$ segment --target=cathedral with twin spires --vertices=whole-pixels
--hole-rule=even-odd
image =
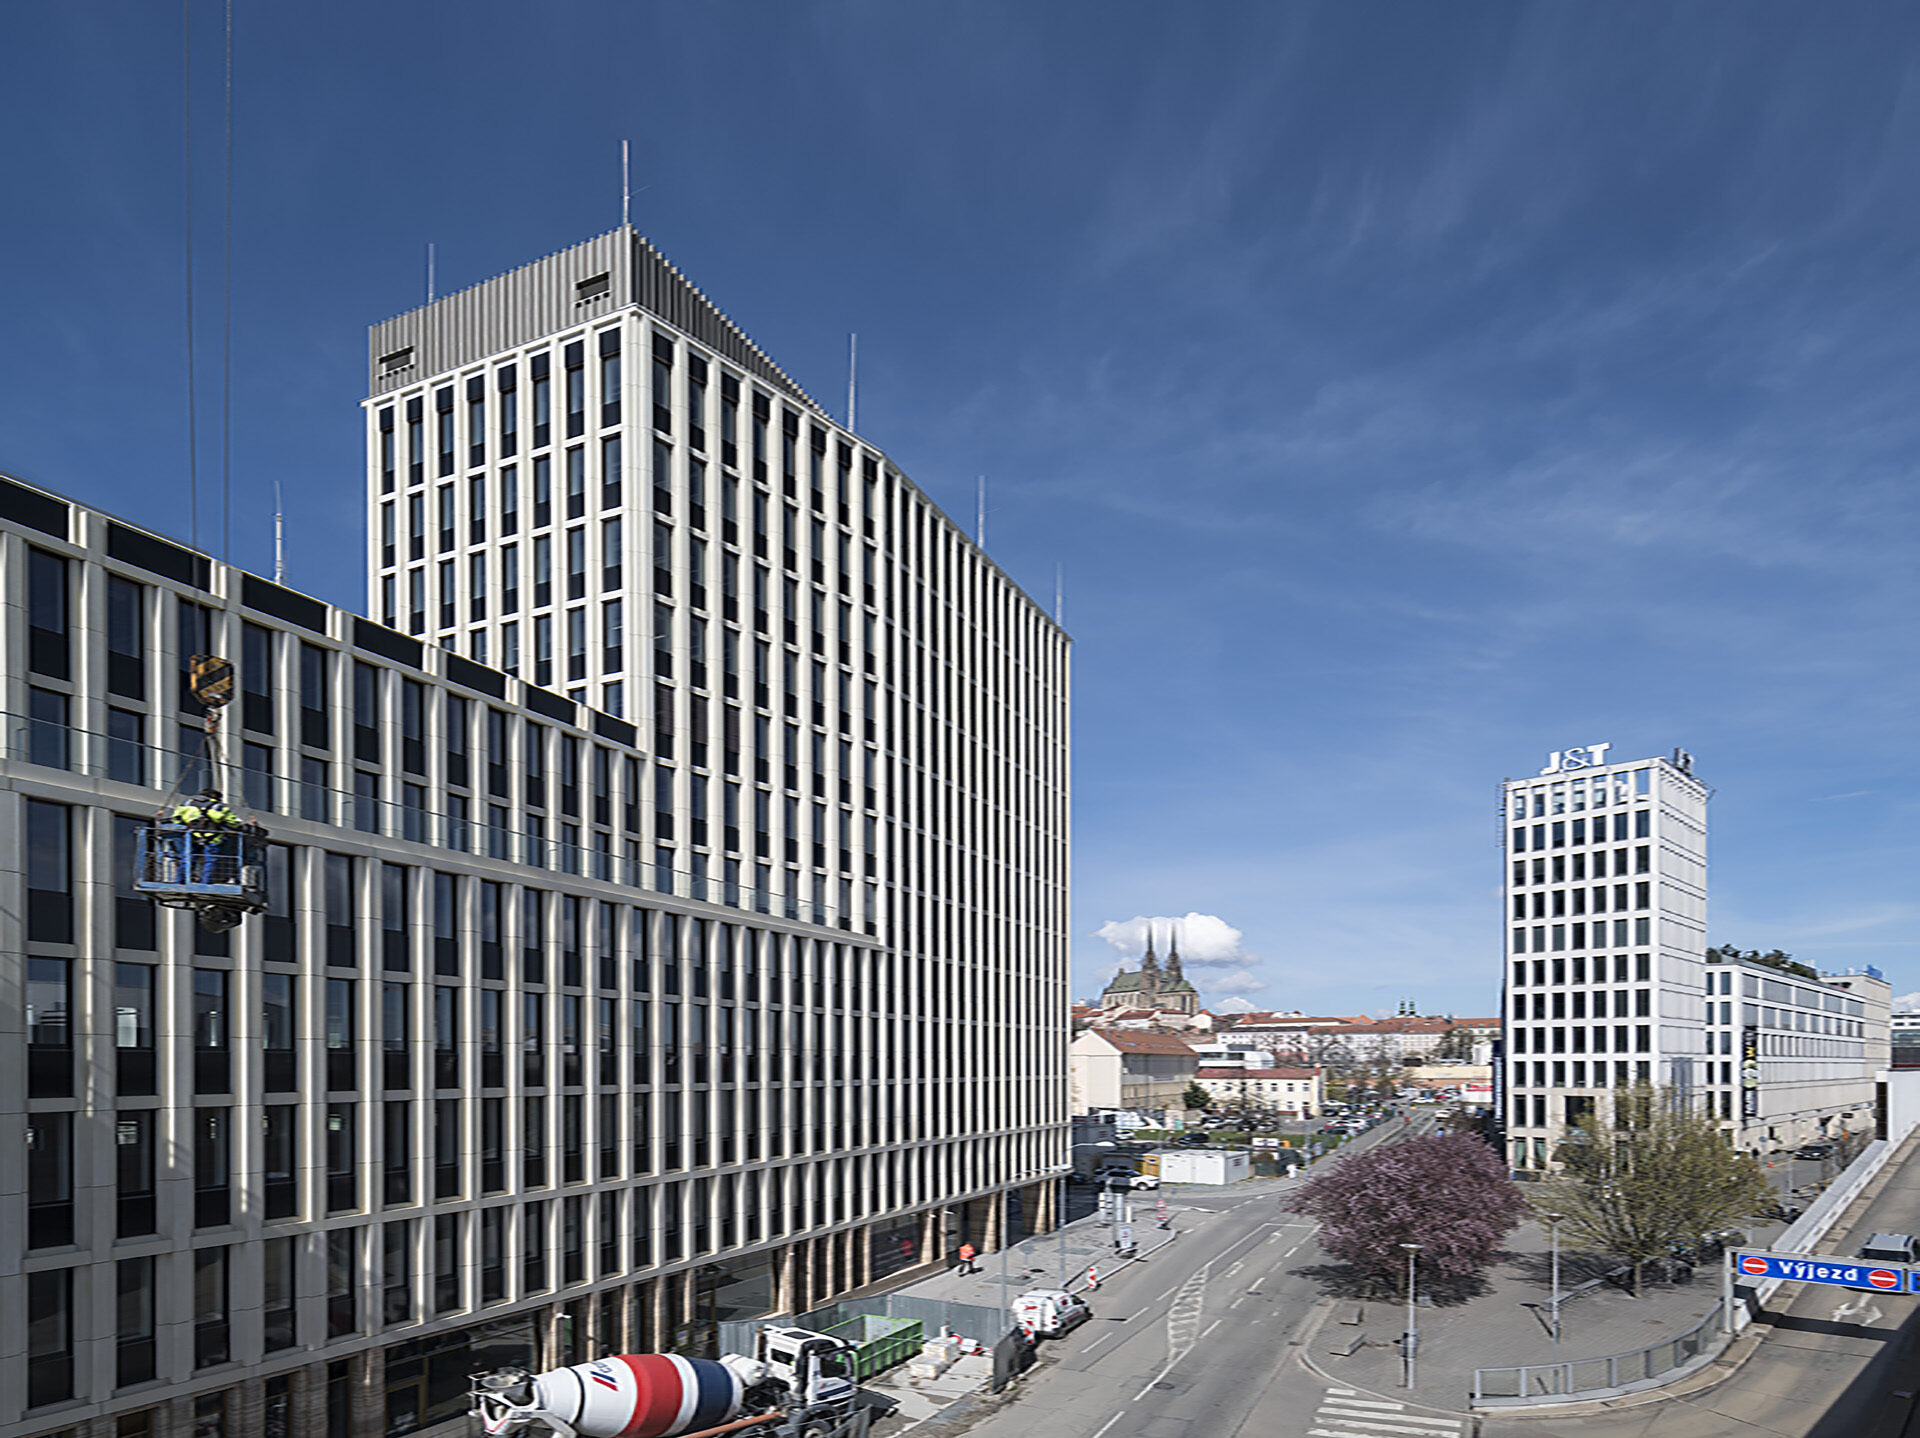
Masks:
[[[1197,1012],[1199,1003],[1197,991],[1183,974],[1177,946],[1177,931],[1169,933],[1169,948],[1164,968],[1156,957],[1150,925],[1145,953],[1138,971],[1119,971],[1102,992],[1099,1005],[1102,1011],[1146,1009],[1191,1015]]]

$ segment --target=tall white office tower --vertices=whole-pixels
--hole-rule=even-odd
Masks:
[[[490,821],[531,843],[577,844],[618,881],[720,910],[748,911],[873,948],[878,1005],[908,1022],[881,1050],[897,1085],[872,1142],[891,1157],[904,1147],[942,1205],[1030,1183],[1065,1166],[1067,638],[1054,622],[875,447],[836,423],[638,233],[621,228],[373,327],[367,423],[371,607],[384,623],[511,674],[540,692],[633,723],[643,765],[637,805],[622,815],[575,821],[533,775],[485,801]],[[896,1205],[872,1184],[856,1183],[820,1212],[823,1222],[852,1220]],[[810,1140],[825,1137],[793,1102],[767,1119]],[[880,1039],[855,1025],[826,1050],[872,1055]],[[974,1242],[998,1237],[1000,1219],[967,1219]]]
[[[539,1369],[611,1352],[716,1352],[758,1316],[806,1310],[1051,1225],[1067,1161],[1066,636],[880,454],[833,423],[630,231],[621,231],[379,327],[371,402],[375,623],[30,485],[0,477],[0,668],[11,735],[0,764],[0,1012],[0,1127],[19,1156],[0,1168],[0,1438],[464,1433],[466,1375],[507,1362]],[[209,653],[235,666],[221,780],[265,828],[266,911],[215,934],[132,888],[143,823],[210,776],[190,658]]]
[[[1692,775],[1690,755],[1611,763],[1607,743],[1556,751],[1536,776],[1503,782],[1505,948],[1503,1113],[1513,1168],[1547,1169],[1563,1130],[1621,1085],[1644,1083],[1670,1088],[1717,1115],[1732,1081],[1706,1055],[1706,806],[1711,790]]]

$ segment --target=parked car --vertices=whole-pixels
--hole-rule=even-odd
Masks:
[[[1807,1160],[1822,1160],[1832,1157],[1835,1147],[1829,1143],[1810,1143],[1802,1146],[1795,1150],[1793,1156],[1798,1159]]]
[[[1920,1241],[1909,1235],[1893,1233],[1876,1233],[1856,1252],[1856,1257],[1870,1261],[1908,1263],[1920,1261]]]
[[[1106,1167],[1095,1172],[1094,1179],[1103,1186],[1115,1186],[1138,1190],[1145,1189],[1157,1189],[1160,1185],[1160,1179],[1154,1175],[1143,1174],[1124,1167]]]

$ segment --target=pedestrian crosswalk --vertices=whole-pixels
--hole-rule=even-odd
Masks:
[[[1307,1430],[1311,1438],[1462,1438],[1466,1420],[1409,1409],[1407,1405],[1376,1398],[1351,1389],[1330,1388],[1315,1414],[1314,1425]]]

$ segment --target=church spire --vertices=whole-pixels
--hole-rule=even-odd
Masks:
[[[1177,981],[1184,978],[1177,948],[1177,925],[1170,931],[1169,942],[1169,949],[1166,966],[1166,972],[1170,978]]]
[[[1145,973],[1158,973],[1158,962],[1155,955],[1153,937],[1153,930],[1150,923],[1148,930],[1146,948],[1140,972]]]

